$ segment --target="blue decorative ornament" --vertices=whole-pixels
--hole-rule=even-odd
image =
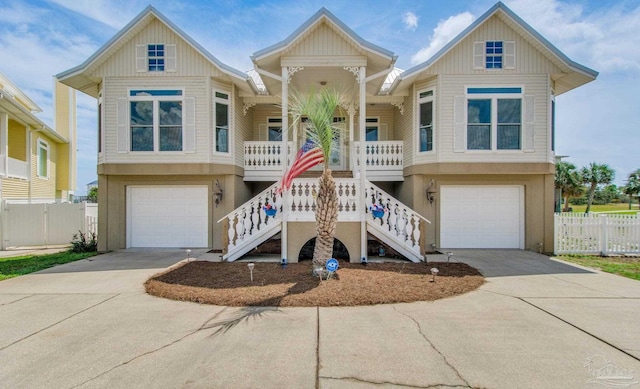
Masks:
[[[332,258],[328,260],[327,259],[326,265],[325,265],[328,272],[334,272],[338,269],[339,265],[338,261],[336,259]]]

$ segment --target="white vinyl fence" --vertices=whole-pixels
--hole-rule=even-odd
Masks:
[[[91,203],[65,203],[43,204],[14,204],[3,202],[0,208],[0,235],[2,239],[0,243],[0,249],[6,249],[12,247],[57,245],[69,244],[75,234],[79,231],[87,233],[97,232],[98,205]]]
[[[640,218],[636,215],[592,214],[556,213],[554,217],[555,221],[554,254],[600,254],[604,255],[619,254],[640,254]]]

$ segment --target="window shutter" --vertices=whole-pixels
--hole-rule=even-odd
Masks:
[[[484,42],[474,42],[473,47],[473,68],[476,69],[484,69],[485,67],[485,47]]]
[[[523,143],[523,148],[525,152],[534,152],[535,150],[534,139],[535,119],[535,107],[534,96],[530,95],[524,96],[524,120]]]
[[[268,129],[266,124],[262,123],[263,124],[259,124],[259,141],[267,141],[268,139]]]
[[[125,153],[129,151],[129,125],[128,104],[128,99],[124,98],[119,98],[117,102],[117,121],[118,125],[117,136],[117,153]]]
[[[177,63],[176,46],[175,44],[169,44],[165,45],[165,71],[168,72],[176,72]]]
[[[466,122],[465,115],[465,104],[466,100],[464,96],[455,96],[454,99],[454,152],[463,152],[466,150],[465,137]]]
[[[515,42],[513,41],[506,41],[508,42],[504,42],[504,65],[505,69],[515,69]]]
[[[139,72],[145,72],[148,70],[147,67],[147,45],[142,44],[140,45],[136,45],[136,71]]]
[[[196,153],[196,127],[195,102],[195,98],[191,97],[187,97],[184,101],[185,121],[185,141],[184,148],[185,152],[190,153]]]
[[[387,123],[380,123],[378,129],[378,141],[384,141],[388,140],[388,127]]]

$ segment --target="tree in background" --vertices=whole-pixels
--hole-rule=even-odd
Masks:
[[[606,164],[600,164],[593,162],[587,166],[582,168],[580,172],[584,184],[589,185],[588,194],[589,194],[585,213],[589,213],[594,197],[596,189],[599,185],[610,184],[613,180],[615,176],[615,171]]]
[[[624,189],[624,193],[629,196],[629,210],[631,210],[632,197],[636,194],[640,203],[640,168],[634,172],[630,173],[628,177],[627,184]]]
[[[98,188],[96,187],[91,187],[87,195],[87,201],[93,203],[97,203],[98,199]]]
[[[582,178],[576,168],[576,166],[569,162],[561,161],[556,164],[555,187],[561,190],[564,201],[564,206],[561,212],[569,212],[569,199],[573,197],[578,197],[582,195],[583,191],[582,182]]]

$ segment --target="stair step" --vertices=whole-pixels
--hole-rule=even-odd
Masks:
[[[353,174],[352,171],[337,171],[333,170],[331,175],[335,178],[353,178]],[[302,173],[297,177],[302,178],[317,178],[321,176],[322,175],[322,171],[307,171]]]

